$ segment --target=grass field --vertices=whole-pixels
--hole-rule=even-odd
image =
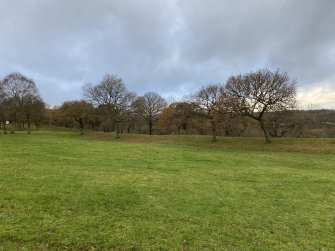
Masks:
[[[204,250],[335,250],[335,139],[275,139],[272,144],[265,144],[263,138],[219,138],[219,142],[210,144],[210,136],[157,136],[123,135],[120,140],[114,140],[111,134],[98,133],[82,135],[72,132],[45,132],[23,133],[0,135],[0,250]]]

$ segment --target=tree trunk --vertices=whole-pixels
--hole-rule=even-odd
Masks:
[[[151,121],[150,123],[149,121],[149,135],[152,135],[152,126],[153,126]]]
[[[84,131],[84,126],[83,121],[81,118],[79,122],[80,122],[80,133],[83,134],[84,134],[83,129]]]
[[[6,125],[6,121],[4,121],[3,126],[4,134],[7,134]]]
[[[271,140],[269,135],[267,131],[263,120],[261,118],[259,121],[261,128],[263,131],[266,141],[266,143],[271,143]]]
[[[10,130],[11,128],[10,133],[12,134],[16,133],[15,132],[14,122],[12,122],[11,125]]]
[[[217,134],[216,129],[216,125],[215,121],[212,120],[211,122],[212,128],[212,142],[216,142],[217,141],[216,134]]]
[[[37,121],[35,121],[35,125],[36,131],[39,131],[40,123]]]
[[[116,138],[120,138],[119,134],[120,130],[119,126],[119,122],[117,122],[116,125]]]
[[[27,121],[28,131],[27,131],[29,135],[31,133],[30,126],[30,117],[31,116],[27,115]]]

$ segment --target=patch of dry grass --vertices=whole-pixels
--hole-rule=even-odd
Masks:
[[[218,141],[213,143],[210,136],[202,135],[155,135],[133,134],[121,134],[121,138],[115,139],[114,133],[89,132],[84,136],[91,140],[116,141],[127,143],[159,144],[173,144],[191,146],[210,148],[216,148],[224,150],[230,149],[250,151],[293,152],[331,154],[335,154],[335,138],[274,138],[272,143],[269,144],[265,142],[263,138],[251,137],[218,137]]]

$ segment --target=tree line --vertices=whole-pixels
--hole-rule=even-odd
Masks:
[[[117,138],[123,133],[174,134],[212,134],[212,140],[216,141],[217,135],[235,136],[248,135],[258,135],[261,131],[266,141],[270,142],[272,137],[289,136],[305,136],[303,127],[307,124],[302,112],[296,109],[296,93],[297,81],[293,79],[285,72],[262,69],[258,71],[232,76],[223,84],[207,84],[183,101],[169,104],[162,96],[155,92],[148,92],[141,96],[128,90],[124,82],[118,75],[106,74],[99,83],[86,85],[83,89],[83,100],[65,101],[61,106],[51,109],[46,107],[38,92],[35,82],[19,73],[10,74],[0,81],[0,116],[2,127],[6,134],[8,126],[12,133],[17,129],[26,130],[30,133],[32,123],[37,130],[42,123],[48,126],[79,128],[82,134],[85,129],[100,130],[107,132],[114,131]],[[326,125],[332,127],[332,114]]]

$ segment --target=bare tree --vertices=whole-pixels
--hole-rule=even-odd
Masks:
[[[30,133],[31,115],[32,111],[34,108],[34,103],[37,99],[41,100],[35,82],[31,79],[26,78],[26,77],[19,73],[13,73],[8,75],[4,78],[2,82],[2,86],[6,101],[10,103],[10,107],[14,110],[16,116],[21,114],[21,115],[25,116],[26,120],[28,124],[28,133]]]
[[[226,85],[226,89],[227,93],[234,102],[235,110],[258,121],[267,141],[265,142],[270,142],[270,136],[263,119],[266,112],[282,111],[293,108],[296,102],[296,85],[297,83],[295,79],[291,79],[286,72],[281,72],[278,70],[274,72],[267,69],[263,69],[243,75],[233,76],[228,79]]]
[[[160,113],[167,105],[167,103],[158,93],[152,92],[148,92],[143,95],[143,96],[138,98],[136,103],[139,110],[140,115],[141,113],[149,128],[149,134],[152,135],[152,129],[154,124],[157,120]]]
[[[84,88],[84,95],[88,101],[92,102],[96,106],[104,107],[110,118],[116,126],[116,138],[119,138],[120,124],[125,113],[132,103],[135,98],[135,94],[128,91],[122,79],[116,75],[108,75],[110,74],[104,76],[103,80],[98,84],[94,86],[89,85]]]
[[[212,130],[212,141],[215,142],[217,133],[217,125],[224,112],[226,95],[223,87],[219,85],[215,84],[211,84],[203,87],[195,96],[195,101],[199,106],[202,113],[204,117],[210,121]]]

